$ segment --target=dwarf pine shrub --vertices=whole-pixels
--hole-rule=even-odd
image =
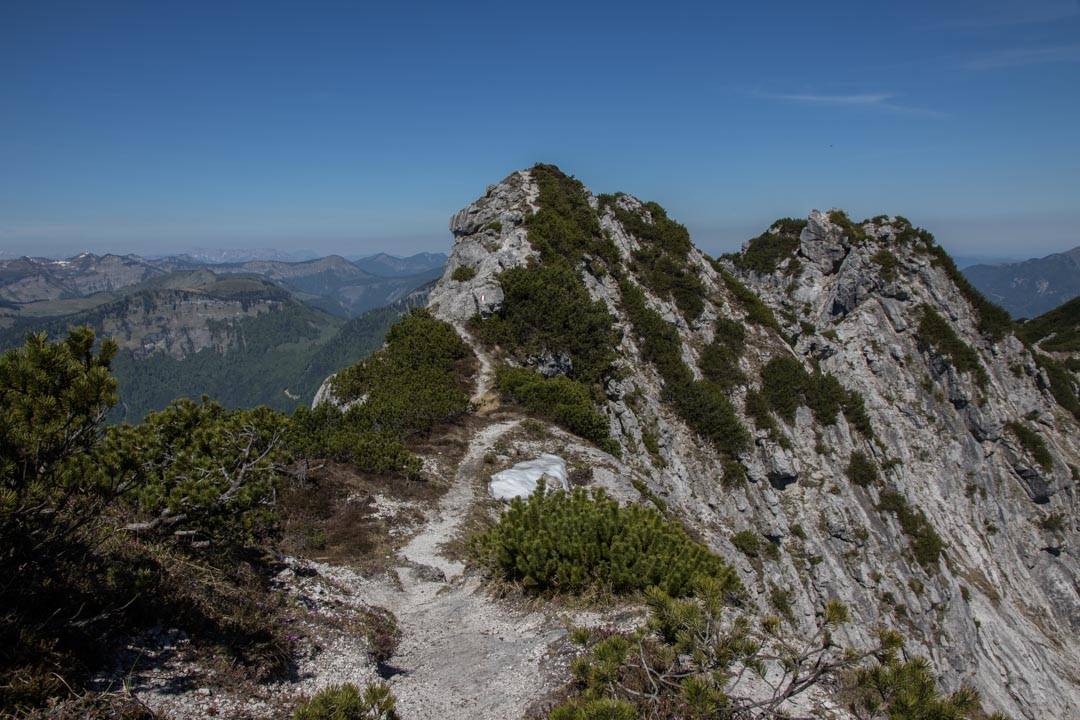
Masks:
[[[903,531],[909,538],[916,561],[924,567],[931,570],[936,568],[938,561],[944,550],[945,544],[928,520],[922,510],[911,507],[903,495],[891,490],[881,493],[878,510],[891,513],[897,518]]]
[[[1025,322],[1017,328],[1017,334],[1029,347],[1036,344],[1043,350],[1057,352],[1080,352],[1080,296],[1038,317]]]
[[[561,376],[547,378],[534,370],[504,365],[498,368],[496,374],[496,385],[502,394],[523,406],[527,411],[553,421],[565,429],[593,442],[609,452],[618,453],[618,446],[610,436],[608,420],[594,405],[590,389],[580,382]]]
[[[542,264],[564,262],[575,269],[585,255],[602,260],[610,268],[617,267],[619,255],[614,243],[602,233],[597,215],[589,203],[588,194],[582,183],[575,178],[568,176],[554,165],[537,164],[529,171],[539,190],[538,211],[525,219],[530,245],[540,253]]]
[[[644,357],[654,365],[664,382],[663,398],[672,404],[678,413],[689,426],[727,455],[737,455],[750,443],[749,433],[738,419],[724,386],[708,380],[695,380],[692,372],[682,359],[680,338],[676,329],[663,320],[659,314],[647,306],[643,291],[625,278],[620,284],[624,310],[630,319]]]
[[[1006,428],[1010,430],[1027,452],[1031,454],[1042,469],[1048,471],[1052,469],[1053,463],[1053,458],[1043,439],[1038,433],[1019,421],[1006,422]]]
[[[651,508],[633,505],[623,507],[600,490],[548,491],[542,484],[527,499],[515,498],[494,526],[474,538],[470,546],[474,555],[494,576],[520,582],[531,591],[577,594],[591,590],[619,594],[633,593],[655,586],[676,597],[690,593],[695,576],[714,578],[733,599],[743,591],[735,570],[700,544],[690,539],[682,527]]]
[[[959,372],[970,373],[979,387],[985,387],[989,379],[977,352],[959,337],[948,322],[930,306],[923,304],[921,308],[921,316],[917,331],[919,343],[924,349],[931,349],[948,359],[949,363]]]
[[[396,700],[388,687],[382,683],[370,684],[362,691],[351,682],[341,685],[332,686],[322,689],[295,711],[292,720],[399,720],[400,716],[396,712]]]
[[[738,366],[745,344],[745,330],[742,324],[726,318],[721,318],[717,320],[714,340],[703,349],[699,363],[700,369],[705,378],[727,389],[746,383],[746,378]]]
[[[957,267],[945,249],[935,243],[933,235],[925,230],[918,230],[925,244],[925,251],[930,254],[932,264],[942,269],[973,308],[978,320],[977,324],[979,331],[995,342],[1014,330],[1014,323],[1006,310],[990,301],[976,289]]]
[[[728,720],[753,717],[780,716],[774,709],[811,688],[844,685],[859,717],[869,720],[932,718],[943,720],[972,720],[981,716],[975,695],[966,689],[944,697],[938,692],[929,671],[913,676],[897,667],[919,661],[897,662],[896,655],[904,640],[898,634],[883,630],[871,647],[853,647],[842,644],[833,629],[849,621],[849,611],[836,600],[823,606],[817,631],[794,637],[783,631],[779,617],[758,618],[728,607],[714,583],[703,578],[688,598],[673,598],[656,589],[648,591],[649,619],[645,627],[631,632],[578,632],[575,639],[583,648],[571,666],[569,696],[548,716],[553,720],[629,720],[634,717],[661,720]],[[791,595],[774,585],[769,600],[781,614],[791,613]],[[750,673],[781,678],[774,683],[748,685],[737,681]]]
[[[712,263],[715,270],[721,275],[726,287],[739,303],[745,312],[747,322],[770,328],[779,333],[783,332],[772,311],[753,290],[740,282],[714,259]]]
[[[613,319],[603,302],[591,299],[576,269],[563,262],[546,262],[506,270],[498,276],[505,297],[498,311],[486,319],[476,317],[470,322],[480,340],[490,346],[497,346],[512,354],[523,363],[530,357],[547,353],[566,354],[571,358],[570,377],[588,384],[599,384],[610,372],[618,341],[613,326]]]
[[[477,272],[474,267],[465,265],[460,265],[453,271],[451,276],[452,280],[459,282],[466,282],[472,279],[476,276]]]
[[[332,381],[335,395],[344,402],[362,400],[355,405],[359,410],[354,417],[370,430],[393,433],[403,436],[426,432],[438,423],[449,421],[468,410],[468,380],[465,376],[472,358],[469,348],[449,324],[435,319],[425,310],[417,309],[391,327],[386,336],[386,347],[353,366],[342,371]]]
[[[611,196],[603,196],[602,200],[611,210],[625,229],[640,240],[640,247],[634,254],[634,264],[636,273],[644,284],[660,297],[671,298],[685,318],[690,321],[699,316],[704,308],[705,289],[696,269],[687,262],[692,245],[687,229],[679,223],[670,219],[664,209],[655,202],[644,202],[640,213],[627,210],[612,201]],[[649,219],[644,218],[647,212]]]
[[[29,337],[24,347],[0,354],[0,403],[6,411],[0,434],[0,577],[19,580],[0,583],[0,707],[17,717],[32,716],[35,709],[51,705],[50,717],[90,717],[104,704],[100,717],[124,716],[128,709],[113,705],[109,696],[84,694],[89,677],[101,661],[101,648],[169,618],[169,623],[199,637],[233,667],[257,680],[284,672],[291,648],[277,605],[257,569],[275,533],[274,493],[281,482],[283,417],[267,409],[231,411],[211,402],[180,401],[137,426],[104,427],[104,419],[118,397],[109,365],[116,345],[107,339],[98,344],[90,328],[73,328],[65,341],[52,343],[43,334]]]
[[[879,479],[878,471],[876,466],[870,458],[863,451],[853,451],[850,457],[848,466],[846,470],[847,476],[851,482],[861,487],[867,487],[877,483]]]
[[[773,357],[761,370],[762,389],[761,393],[767,405],[788,423],[794,422],[797,407],[804,405],[810,408],[818,422],[829,425],[836,422],[838,414],[842,411],[849,423],[866,437],[874,437],[862,396],[857,391],[845,389],[833,374],[821,372],[809,373],[795,357],[788,355]],[[754,412],[761,413],[756,407]]]
[[[773,223],[767,231],[749,241],[744,251],[734,256],[734,262],[739,269],[766,274],[774,272],[783,261],[795,255],[799,247],[801,230],[807,225],[807,220],[788,218],[782,218]]]
[[[895,254],[888,250],[883,248],[871,256],[871,261],[878,265],[880,269],[881,276],[885,281],[890,282],[896,279],[899,265],[899,261]]]
[[[1080,369],[1070,371],[1066,363],[1060,362],[1040,352],[1036,351],[1033,356],[1037,366],[1045,372],[1050,384],[1050,391],[1052,395],[1059,404],[1080,421],[1080,383],[1076,380],[1080,373]]]

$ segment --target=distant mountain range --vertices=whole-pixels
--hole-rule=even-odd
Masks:
[[[298,299],[339,317],[353,317],[402,298],[411,290],[439,276],[446,261],[444,254],[424,253],[404,258],[381,254],[354,263],[338,255],[297,262],[274,260],[252,260],[240,262],[205,262],[188,255],[151,258],[129,255],[83,253],[73,257],[59,260],[27,257],[0,260],[0,300],[21,305],[24,315],[49,316],[68,314],[114,299],[110,293],[125,292],[127,288],[180,271],[210,269],[218,275],[231,274],[257,275],[294,293]]]
[[[255,260],[273,260],[287,262],[296,262],[319,258],[318,253],[310,250],[296,250],[286,251],[272,248],[252,249],[229,249],[195,248],[180,255],[200,263],[214,264],[244,262]]]
[[[1015,318],[1032,318],[1047,312],[1080,295],[1080,246],[1071,250],[1021,262],[996,264],[979,264],[963,268],[962,272],[972,284],[993,301],[1002,306]]]
[[[352,258],[353,263],[362,269],[376,275],[387,277],[401,277],[423,273],[437,267],[442,268],[447,260],[447,255],[443,253],[433,253],[425,252],[406,257],[398,257],[383,253],[367,256]]]
[[[73,325],[89,325],[101,336],[113,337],[121,348],[113,367],[120,384],[121,401],[112,419],[136,421],[177,397],[207,394],[229,406],[267,405],[284,411],[309,404],[322,379],[339,368],[353,363],[380,345],[386,329],[408,308],[426,301],[428,287],[441,273],[446,256],[426,253],[406,259],[382,255],[368,266],[400,274],[380,276],[337,255],[299,262],[266,260],[220,263],[198,262],[191,255],[151,259],[134,256],[83,254],[62,260],[31,258],[0,259],[0,351],[21,344],[27,333],[42,331],[59,338]]]

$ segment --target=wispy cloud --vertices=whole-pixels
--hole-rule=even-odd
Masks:
[[[967,30],[984,30],[1056,22],[1080,16],[1080,0],[1024,0],[1019,2],[1011,1],[1004,2],[979,2],[972,5],[964,17],[953,18],[937,24],[939,28]]]
[[[1031,65],[1080,62],[1080,45],[1059,46],[1032,48],[1016,48],[1001,50],[971,59],[964,64],[965,68],[972,70],[989,70],[1027,66]]]
[[[825,94],[817,93],[756,93],[759,98],[795,104],[868,109],[892,113],[931,116],[943,116],[940,112],[926,108],[914,107],[895,102],[896,93],[877,92],[875,93]]]

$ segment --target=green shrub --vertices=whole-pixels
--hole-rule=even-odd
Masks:
[[[723,468],[722,486],[727,489],[732,489],[746,484],[746,473],[744,468],[740,462],[734,459],[728,459],[724,461]]]
[[[676,597],[690,593],[695,576],[710,577],[722,584],[726,595],[734,597],[743,592],[736,573],[719,558],[688,537],[683,528],[653,509],[634,505],[623,507],[597,489],[591,494],[580,488],[572,492],[548,491],[542,485],[527,499],[515,498],[494,527],[475,537],[471,545],[475,557],[496,576],[521,582],[529,590],[559,593],[580,593],[590,590],[626,594],[655,586]]]
[[[770,583],[769,602],[770,606],[779,614],[790,621],[793,620],[793,593],[789,590]]]
[[[474,267],[465,265],[459,265],[453,272],[451,276],[452,280],[459,282],[466,282],[473,279],[476,276],[477,272]]]
[[[956,266],[952,259],[944,249],[934,243],[933,236],[925,231],[921,231],[927,244],[926,250],[931,256],[931,260],[934,265],[941,268],[971,305],[978,319],[978,329],[991,340],[998,341],[1014,330],[1014,325],[1007,311],[987,299],[973,286]]]
[[[1005,427],[1011,431],[1026,451],[1031,454],[1042,469],[1049,472],[1053,465],[1053,458],[1042,437],[1035,431],[1018,421],[1007,422]]]
[[[587,193],[581,182],[567,175],[554,165],[537,164],[529,171],[539,190],[538,211],[525,219],[530,245],[540,253],[542,264],[564,263],[575,270],[585,254],[601,260],[610,268],[618,266],[619,256],[614,243],[602,233],[597,215],[589,203]]]
[[[613,631],[590,633],[584,650],[571,664],[570,696],[548,716],[554,720],[628,720],[632,718],[654,718],[658,720],[697,720],[754,717],[764,703],[779,707],[788,699],[816,685],[830,686],[871,657],[890,657],[903,640],[894,633],[883,632],[874,647],[859,650],[839,643],[833,628],[849,621],[846,607],[836,601],[825,604],[818,628],[808,636],[782,637],[778,617],[757,618],[725,606],[723,591],[713,581],[698,582],[691,597],[677,600],[657,590],[647,593],[650,613],[646,627],[630,632]],[[756,685],[750,690],[732,679],[749,672],[764,675],[767,665],[780,670],[771,695]],[[777,588],[770,599],[790,612],[790,598]],[[957,720],[961,716],[939,716]],[[779,658],[775,666],[768,661]]]
[[[618,341],[611,316],[603,302],[592,300],[576,271],[561,263],[511,268],[500,274],[499,281],[504,293],[504,300],[499,310],[487,319],[474,318],[472,324],[481,340],[491,346],[497,345],[510,352],[523,364],[528,358],[547,353],[566,353],[571,359],[570,378],[590,384],[599,384],[610,372]]]
[[[721,276],[728,290],[740,304],[746,314],[746,320],[751,323],[770,328],[782,334],[782,330],[772,311],[760,298],[755,292],[740,282],[715,261],[713,261],[714,268]]]
[[[749,444],[749,434],[739,420],[724,388],[713,382],[695,380],[690,369],[682,360],[681,341],[677,331],[646,305],[644,293],[625,278],[620,284],[624,310],[629,317],[645,359],[653,364],[664,381],[663,399],[672,403],[678,413],[689,426],[725,453],[735,456]]]
[[[765,430],[775,442],[781,437],[780,429],[773,416],[768,402],[763,394],[751,388],[747,393],[745,399],[745,412],[754,422],[755,427],[760,430]]]
[[[634,705],[629,702],[617,699],[607,698],[583,699],[575,698],[560,705],[551,712],[548,720],[636,720],[640,717]]]
[[[875,436],[869,415],[866,410],[863,396],[857,390],[848,390],[845,394],[843,405],[843,411],[846,421],[867,439],[873,439]]]
[[[726,389],[730,389],[747,381],[739,366],[739,360],[743,352],[745,340],[745,330],[741,324],[721,317],[717,322],[716,333],[713,341],[703,350],[699,363],[702,374],[710,381]]]
[[[879,480],[879,474],[876,466],[872,460],[862,451],[853,451],[850,457],[848,466],[846,470],[847,476],[852,483],[861,487],[866,487],[876,484]]]
[[[691,321],[700,315],[704,307],[705,289],[696,269],[688,264],[688,256],[692,246],[689,234],[684,226],[670,219],[664,209],[655,202],[644,202],[640,213],[627,210],[615,204],[615,196],[601,196],[601,203],[611,211],[626,231],[638,239],[640,247],[634,254],[634,267],[643,284],[661,297],[671,298],[687,320]],[[645,219],[646,212],[651,219]]]
[[[762,394],[771,409],[789,424],[794,421],[797,408],[805,403],[804,394],[810,383],[809,376],[797,358],[787,355],[771,358],[761,370]]]
[[[745,249],[734,257],[734,262],[739,269],[766,274],[773,273],[783,261],[795,255],[799,247],[799,240],[802,229],[806,227],[807,220],[784,218],[774,222],[768,231],[750,240]]]
[[[312,409],[298,408],[291,419],[286,443],[301,456],[308,458],[328,458],[353,464],[361,471],[379,474],[400,474],[411,479],[419,476],[421,462],[394,433],[376,431],[367,427],[368,419],[360,409],[354,407],[345,412],[330,403],[323,403]]]
[[[120,459],[127,466],[132,489],[124,498],[133,505],[141,533],[170,537],[182,532],[194,542],[206,543],[216,555],[230,555],[267,540],[277,529],[278,521],[272,504],[280,479],[279,468],[285,458],[282,439],[286,431],[287,418],[264,407],[248,410],[226,410],[220,405],[204,398],[200,404],[186,399],[177,400],[161,411],[152,413],[138,426],[121,425],[110,429],[103,441],[104,452]]]
[[[979,387],[985,387],[989,379],[976,351],[959,337],[948,322],[930,306],[923,304],[921,308],[921,317],[917,331],[919,343],[925,349],[932,349],[949,360],[950,364],[959,372],[971,373]]]
[[[826,425],[834,424],[841,410],[854,427],[868,437],[873,437],[861,396],[855,391],[845,390],[836,377],[828,373],[808,373],[795,357],[788,355],[773,357],[762,369],[762,394],[769,407],[788,423],[794,422],[796,409],[801,405],[809,407],[818,421]]]
[[[886,249],[881,249],[871,257],[871,261],[878,265],[880,269],[882,278],[888,282],[894,281],[897,276],[897,270],[899,266],[899,261],[895,254]]]
[[[338,373],[332,381],[334,393],[343,402],[359,401],[350,409],[351,417],[363,429],[402,437],[428,432],[437,424],[452,420],[468,411],[469,368],[473,358],[469,348],[449,324],[435,319],[425,310],[416,310],[391,327],[386,336],[386,347],[357,364]]]
[[[323,689],[297,709],[293,716],[293,720],[400,720],[396,710],[396,701],[388,687],[380,683],[369,685],[362,692],[352,682],[343,685],[331,686]]]
[[[747,556],[753,558],[757,558],[762,554],[763,546],[768,541],[761,537],[757,532],[748,529],[739,532],[732,535],[731,541],[735,548]]]
[[[836,209],[829,212],[828,219],[835,225],[839,226],[844,234],[852,244],[857,244],[867,240],[866,232],[861,223],[857,225],[853,223],[844,211],[839,209]]]
[[[1038,367],[1045,372],[1049,381],[1051,394],[1058,403],[1080,421],[1080,383],[1077,382],[1076,377],[1065,364],[1035,350],[1033,357]]]
[[[1052,352],[1080,352],[1080,296],[1036,318],[1027,321],[1018,327],[1017,334],[1029,346],[1038,344],[1041,349]]]
[[[924,567],[931,570],[936,568],[945,546],[944,542],[931,525],[922,511],[909,505],[904,497],[895,491],[886,491],[881,493],[878,510],[884,512],[889,512],[896,516],[904,532],[910,539],[916,561]]]
[[[660,451],[660,447],[659,440],[655,432],[652,429],[646,428],[642,430],[642,442],[647,451],[653,459],[663,466],[664,463]]]
[[[502,365],[496,372],[496,385],[501,393],[523,406],[528,411],[552,421],[614,454],[618,454],[618,447],[609,434],[609,424],[607,418],[595,408],[589,388],[581,383],[566,377],[559,376],[548,378],[533,370]]]
[[[502,230],[503,226],[502,222],[498,220],[493,220],[486,225],[485,229],[498,233]]]
[[[256,568],[276,530],[272,501],[281,477],[277,473],[283,419],[268,410],[227,411],[212,403],[178,402],[139,427],[122,426],[103,432],[103,421],[117,396],[108,365],[116,345],[105,339],[96,353],[94,333],[85,327],[73,329],[65,341],[50,344],[44,336],[31,336],[24,347],[0,354],[0,399],[6,412],[0,431],[0,577],[19,579],[0,586],[0,706],[20,717],[50,702],[81,695],[92,672],[101,666],[101,649],[167,619],[254,680],[278,675],[287,667],[290,648],[277,604]],[[85,709],[97,708],[99,698],[83,696]],[[64,705],[75,715],[82,699]]]
[[[850,705],[857,715],[868,720],[901,720],[921,718],[947,720],[974,720],[981,717],[990,720],[1007,720],[1003,715],[986,716],[981,710],[978,693],[966,685],[946,696],[937,689],[934,672],[928,660],[921,657],[901,660],[893,653],[888,653],[880,660],[851,674],[844,684],[844,691],[850,698]]]

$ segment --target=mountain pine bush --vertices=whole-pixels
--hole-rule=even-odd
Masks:
[[[159,624],[163,617],[219,651],[226,661],[260,679],[283,672],[292,648],[278,616],[283,612],[256,567],[275,529],[272,499],[279,481],[280,442],[284,419],[268,410],[227,411],[212,403],[178,402],[143,425],[104,429],[104,419],[117,397],[108,366],[115,346],[106,339],[96,353],[93,332],[76,327],[63,342],[49,343],[43,335],[30,337],[24,347],[0,355],[0,395],[6,419],[0,428],[0,593],[0,707],[19,715],[79,693],[104,648],[119,636]]]
[[[699,363],[702,374],[710,381],[729,390],[746,382],[746,378],[738,366],[745,346],[745,330],[742,324],[726,318],[717,319],[714,340],[703,349]]]
[[[771,309],[761,299],[754,291],[739,281],[717,261],[713,259],[712,263],[714,268],[721,276],[727,289],[735,298],[743,308],[748,322],[772,329],[778,333],[782,332],[780,325]]]
[[[861,487],[868,487],[877,483],[879,479],[879,474],[876,466],[870,458],[863,451],[853,451],[850,457],[848,466],[846,470],[847,476],[851,482]]]
[[[472,554],[495,576],[518,582],[533,591],[575,594],[591,591],[627,594],[655,586],[674,596],[687,595],[692,589],[695,577],[713,578],[728,599],[738,598],[743,588],[734,570],[700,544],[690,539],[682,527],[651,508],[633,505],[623,507],[599,490],[549,491],[541,484],[527,499],[515,498],[494,526],[473,539]]]
[[[420,463],[402,444],[405,439],[427,433],[440,424],[451,422],[469,410],[470,381],[474,360],[471,350],[449,324],[435,319],[425,310],[414,310],[390,328],[386,336],[386,346],[362,361],[338,373],[331,382],[335,395],[350,406],[344,412],[327,402],[311,410],[303,408],[296,410],[289,428],[289,445],[302,455],[328,457],[351,462],[364,471],[379,473],[398,472],[410,477],[418,475]]]
[[[925,658],[919,657],[903,660],[890,653],[879,662],[858,669],[844,679],[845,690],[852,698],[847,705],[859,720],[905,720],[909,719],[960,720],[983,718],[990,720],[1007,720],[1003,715],[986,716],[981,710],[978,693],[966,686],[944,696],[937,688],[932,666]]]
[[[804,405],[810,408],[818,422],[828,425],[835,423],[841,410],[852,426],[866,437],[873,438],[873,433],[862,396],[856,391],[845,389],[833,375],[818,371],[812,374],[806,371],[802,364],[793,356],[783,355],[772,358],[761,370],[762,387],[761,393],[767,405],[789,424],[794,421],[797,408]],[[754,407],[755,417],[761,414],[761,409]]]
[[[530,245],[539,252],[543,264],[563,262],[575,269],[586,254],[601,260],[610,268],[617,267],[619,256],[613,242],[602,233],[597,215],[589,203],[587,191],[581,182],[567,175],[554,165],[537,164],[529,171],[539,190],[539,210],[525,219]]]
[[[611,316],[603,302],[592,300],[576,270],[563,263],[555,262],[508,269],[498,276],[504,295],[503,302],[498,311],[485,320],[475,316],[471,324],[480,340],[490,346],[499,346],[522,362],[544,353],[567,354],[571,361],[569,377],[590,384],[598,384],[610,373],[618,341]]]
[[[625,229],[639,240],[640,248],[634,252],[634,270],[644,284],[660,297],[672,299],[685,318],[690,322],[698,317],[704,308],[705,289],[697,270],[687,261],[692,247],[688,230],[679,223],[670,219],[664,209],[655,202],[643,202],[641,212],[634,212],[619,206],[612,196],[601,196],[601,203],[610,209]]]
[[[878,507],[879,511],[892,513],[900,523],[901,528],[911,541],[913,553],[917,562],[929,570],[936,568],[939,560],[944,551],[945,543],[930,523],[921,509],[911,507],[905,498],[897,492],[889,490],[881,493]]]
[[[714,382],[694,379],[692,371],[682,360],[680,337],[676,329],[663,320],[659,314],[647,306],[643,292],[627,279],[620,282],[623,306],[633,326],[643,357],[654,365],[664,382],[663,399],[672,403],[678,413],[689,426],[727,455],[736,455],[747,447],[750,441],[749,433],[739,420],[724,387]]]
[[[801,230],[807,226],[807,221],[802,219],[783,218],[773,223],[767,231],[749,241],[744,251],[735,255],[733,259],[736,266],[743,270],[766,274],[774,272],[783,261],[795,255],[799,247]]]
[[[1006,422],[1006,428],[1010,430],[1020,443],[1023,448],[1032,456],[1043,470],[1050,471],[1053,465],[1053,457],[1041,435],[1023,423],[1018,421]]]
[[[567,430],[595,443],[608,452],[618,455],[619,447],[609,435],[609,424],[607,418],[595,408],[591,392],[584,384],[563,376],[547,378],[533,370],[503,365],[496,371],[496,385],[501,393],[523,406],[527,411],[549,419]]]
[[[396,710],[396,700],[388,687],[382,683],[370,684],[362,691],[352,683],[323,688],[294,712],[292,720],[401,720]]]
[[[977,352],[960,338],[946,320],[930,306],[923,304],[921,308],[921,314],[917,331],[919,343],[924,349],[930,349],[947,358],[951,365],[959,372],[970,373],[979,387],[985,387],[989,379]]]
[[[386,337],[386,347],[357,364],[340,372],[332,381],[336,396],[344,402],[358,401],[354,419],[370,431],[391,433],[401,436],[424,433],[440,423],[449,421],[468,411],[469,370],[473,359],[470,349],[449,324],[435,319],[425,310],[415,310],[390,328]]]

